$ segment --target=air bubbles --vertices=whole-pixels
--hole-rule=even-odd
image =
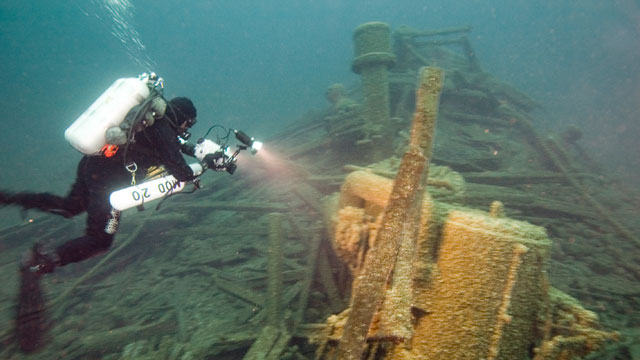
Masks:
[[[130,59],[139,67],[146,70],[155,69],[156,65],[146,52],[146,48],[140,39],[140,35],[132,24],[135,7],[131,4],[130,0],[95,0],[95,3],[105,10],[111,21],[112,35],[122,43]]]

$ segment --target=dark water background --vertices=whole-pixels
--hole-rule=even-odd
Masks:
[[[514,0],[510,1],[480,0],[439,1],[387,0],[252,0],[220,1],[206,0],[172,1],[132,0],[126,24],[146,47],[143,51],[131,42],[123,43],[112,34],[114,21],[106,8],[127,2],[120,0],[80,1],[0,0],[0,182],[2,189],[65,192],[73,178],[79,154],[64,141],[63,132],[116,78],[134,76],[148,69],[141,65],[146,61],[166,80],[166,96],[186,95],[193,99],[199,111],[199,124],[193,129],[196,137],[214,123],[241,128],[258,137],[265,136],[300,118],[305,112],[325,106],[324,92],[333,82],[354,83],[359,78],[350,72],[353,29],[367,21],[385,21],[393,28],[402,25],[423,29],[472,25],[471,41],[484,68],[544,104],[538,126],[553,129],[577,123],[584,131],[583,146],[609,167],[610,175],[625,178],[630,184],[640,173],[639,149],[640,123],[637,115],[640,103],[640,7],[633,0]],[[4,211],[4,223],[18,220],[14,212]]]

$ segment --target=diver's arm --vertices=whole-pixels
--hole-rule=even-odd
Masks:
[[[180,150],[182,153],[191,157],[195,157],[195,145],[192,144],[187,142],[185,142],[180,144]]]
[[[165,121],[159,121],[154,125],[145,130],[149,133],[151,142],[159,155],[164,166],[178,181],[189,181],[197,178],[182,156],[181,146],[173,129]]]

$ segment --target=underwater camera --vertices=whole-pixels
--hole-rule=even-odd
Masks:
[[[225,142],[220,144],[209,139],[203,138],[199,139],[195,147],[195,155],[207,168],[218,171],[226,171],[232,175],[237,168],[236,161],[240,152],[244,150],[250,150],[251,154],[255,155],[262,147],[262,142],[258,141],[244,132],[236,129],[230,129],[224,138]],[[240,142],[235,152],[231,153],[229,147],[226,143],[226,139],[232,131],[235,135],[236,139]]]

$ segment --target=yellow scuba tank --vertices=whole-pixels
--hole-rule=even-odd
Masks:
[[[151,166],[146,170],[146,174],[144,180],[144,181],[153,180],[166,175],[169,172],[163,167],[165,166]]]

